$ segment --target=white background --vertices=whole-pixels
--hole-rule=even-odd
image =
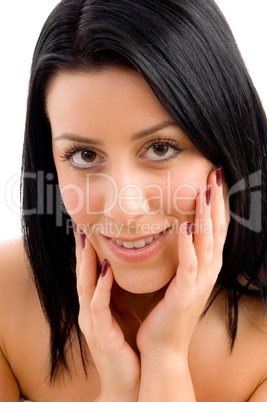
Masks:
[[[0,94],[1,128],[0,136],[1,142],[0,165],[0,209],[1,213],[0,226],[0,241],[19,236],[20,232],[19,199],[19,175],[20,169],[28,84],[31,59],[34,47],[43,23],[50,12],[58,2],[58,0],[14,0],[12,1],[2,1],[0,8],[0,50],[1,54],[0,75]],[[267,70],[266,41],[267,37],[266,10],[266,0],[216,0],[218,4],[226,17],[230,25],[253,80],[262,100],[265,110],[267,110]]]

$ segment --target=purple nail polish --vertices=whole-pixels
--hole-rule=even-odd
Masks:
[[[101,270],[101,277],[104,277],[105,276],[110,265],[108,261],[105,259],[103,262]]]
[[[76,222],[72,219],[71,218],[71,222],[74,232],[77,233],[77,226]]]
[[[191,220],[187,222],[187,234],[188,236],[191,235],[192,231],[192,220]]]
[[[216,182],[218,186],[221,186],[224,180],[225,180],[225,176],[224,171],[221,165],[216,171]]]
[[[211,201],[211,186],[207,186],[209,187],[207,188],[205,193],[206,201],[207,206],[209,206]]]
[[[80,231],[80,234],[81,246],[83,250],[85,248],[85,244],[86,236],[82,231]]]

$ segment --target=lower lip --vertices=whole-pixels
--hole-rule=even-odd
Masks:
[[[159,236],[151,243],[147,245],[142,248],[136,249],[128,249],[124,247],[119,245],[109,238],[104,236],[103,237],[107,245],[114,255],[120,259],[125,262],[134,263],[140,263],[147,260],[152,257],[162,248],[165,238],[169,231],[168,229],[162,232],[161,232]]]

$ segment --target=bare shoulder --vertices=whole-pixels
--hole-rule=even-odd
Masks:
[[[30,272],[29,264],[24,250],[22,237],[0,243],[0,341],[5,338],[11,328],[14,332],[16,325],[20,324],[23,316],[25,320],[25,311],[29,310],[30,302],[32,301],[35,294],[35,287]]]
[[[254,365],[253,361],[257,361],[260,368],[258,384],[249,401],[254,402],[259,402],[267,400],[267,355],[265,351],[267,350],[267,305],[263,303],[263,301],[256,299],[244,299],[240,309],[241,317],[241,326],[243,334],[240,337],[245,345],[245,340],[251,340],[250,344],[251,346],[251,352],[250,366]]]
[[[7,271],[12,272],[18,269],[25,268],[28,263],[26,255],[23,244],[23,238],[19,237],[14,239],[0,242],[0,275]]]
[[[237,341],[243,352],[247,357],[247,362],[249,367],[254,365],[253,361],[257,362],[257,366],[259,369],[259,385],[264,382],[266,389],[267,375],[267,354],[263,352],[267,350],[267,307],[262,300],[254,298],[243,297],[245,298],[241,299],[239,312],[239,329],[237,335]]]
[[[17,382],[12,372],[8,358],[8,344],[11,339],[13,347],[19,339],[15,334],[20,334],[18,327],[21,327],[27,306],[27,296],[31,293],[30,289],[33,288],[33,284],[29,277],[28,262],[24,251],[22,238],[0,243],[0,400],[18,401],[20,393]]]
[[[267,306],[266,301],[256,298],[242,297],[240,304],[240,316],[241,324],[245,330],[254,335],[257,339],[267,343]]]
[[[0,243],[0,306],[7,308],[9,302],[11,307],[17,302],[21,302],[25,296],[25,292],[28,292],[32,282],[30,278],[30,273],[29,264],[24,250],[22,237]]]
[[[227,401],[260,401],[267,400],[267,353],[267,317],[262,300],[243,296],[239,301],[239,308],[237,332],[233,349],[229,349],[231,340],[228,331],[228,307],[227,292],[222,292],[215,300],[207,313],[199,323],[192,339],[190,354],[190,368],[196,394],[197,400],[222,402]],[[213,388],[209,384],[214,384]]]

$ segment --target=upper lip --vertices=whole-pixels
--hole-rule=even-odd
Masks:
[[[112,236],[105,234],[105,235],[101,233],[101,235],[107,238],[112,239],[113,239],[124,242],[133,242],[149,238],[160,234],[166,230],[170,228],[169,227],[165,229],[164,229],[161,231],[156,233],[152,233],[133,238],[134,237],[119,237],[110,235]]]

